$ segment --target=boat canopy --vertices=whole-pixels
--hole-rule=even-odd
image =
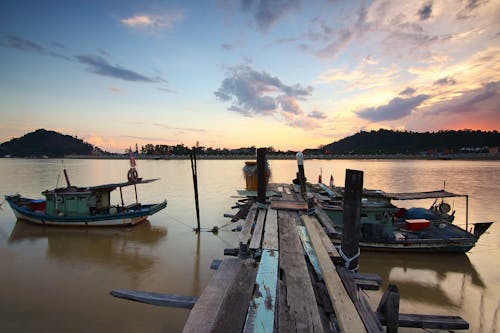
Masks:
[[[383,196],[390,199],[399,200],[406,200],[427,199],[437,198],[452,197],[469,197],[465,194],[459,194],[448,192],[444,190],[438,190],[436,191],[419,192],[403,193],[382,193],[382,197]]]
[[[127,182],[106,184],[88,187],[89,190],[114,190],[115,188],[119,188],[133,185],[140,184],[150,183],[154,181],[159,180],[159,178],[154,178],[156,179],[139,179],[135,182]]]

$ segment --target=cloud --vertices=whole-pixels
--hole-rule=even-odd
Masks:
[[[272,115],[285,120],[290,124],[304,113],[300,105],[300,101],[304,100],[312,94],[312,87],[304,87],[299,84],[289,85],[284,84],[280,79],[265,72],[259,72],[246,65],[241,65],[229,68],[227,77],[222,82],[218,90],[214,92],[216,98],[224,102],[229,102],[233,103],[228,107],[229,111],[237,112],[248,117],[253,117],[259,115]]]
[[[429,19],[432,13],[432,3],[430,3],[425,5],[417,12],[421,21],[423,21]]]
[[[404,99],[399,97],[394,98],[386,105],[375,107],[366,108],[355,112],[358,116],[364,119],[375,122],[397,120],[403,118],[407,116],[418,106],[424,101],[431,97],[428,95],[422,94]]]
[[[327,117],[327,116],[324,112],[318,111],[315,110],[308,114],[308,117],[317,119],[321,120],[322,119],[326,119]]]
[[[11,48],[24,51],[35,52],[42,54],[46,54],[46,49],[42,46],[32,41],[25,39],[21,37],[9,34],[4,36],[4,42],[0,43],[0,45],[4,47]]]
[[[244,12],[251,12],[256,20],[258,26],[261,31],[266,31],[276,23],[280,18],[297,9],[300,7],[300,0],[241,0],[242,8]]]
[[[103,57],[94,55],[78,55],[74,57],[81,63],[88,66],[87,70],[92,73],[113,78],[121,79],[126,81],[147,82],[163,82],[164,80],[159,77],[149,77],[128,69],[118,66],[114,66],[108,63]]]
[[[184,17],[182,13],[178,12],[173,12],[162,15],[139,14],[126,18],[120,20],[121,23],[129,27],[134,28],[141,28],[164,29],[169,29],[173,27],[175,23],[182,21]]]
[[[453,99],[437,104],[429,114],[458,114],[475,112],[479,111],[498,112],[498,105],[500,105],[500,81],[496,81],[485,84],[479,88],[467,91]]]
[[[456,80],[451,77],[448,77],[448,76],[441,79],[435,81],[434,84],[434,85],[443,86],[455,85],[457,82]]]
[[[406,88],[398,94],[404,96],[409,96],[413,95],[416,91],[416,89],[409,87]]]

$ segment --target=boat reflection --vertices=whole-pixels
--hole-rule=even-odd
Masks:
[[[47,240],[47,257],[52,259],[77,261],[112,266],[129,271],[139,272],[150,269],[155,263],[157,259],[147,251],[158,245],[161,240],[167,236],[167,229],[153,226],[147,221],[130,228],[114,227],[62,227],[37,225],[18,219],[8,239],[9,245],[21,242],[35,242],[42,240]]]
[[[363,252],[360,258],[360,271],[378,273],[386,284],[396,284],[399,288],[402,300],[453,308],[463,307],[465,288],[472,285],[482,289],[486,287],[478,272],[465,254],[429,254],[407,253],[403,255],[396,253],[383,253]]]

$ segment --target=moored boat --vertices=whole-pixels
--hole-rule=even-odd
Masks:
[[[67,186],[50,190],[43,191],[44,199],[35,199],[23,197],[19,194],[6,195],[5,199],[9,204],[17,218],[40,224],[66,226],[114,226],[133,225],[145,221],[148,217],[167,207],[167,201],[151,204],[140,204],[137,198],[137,185],[150,183],[159,179],[143,179],[138,177],[134,160],[132,168],[128,171],[128,182],[105,184],[96,186],[84,187],[71,186],[65,169],[64,174],[66,178]],[[134,186],[136,202],[131,204],[125,205],[123,198],[122,188]],[[121,204],[111,205],[111,192],[118,188],[120,192]]]
[[[363,197],[361,203],[361,232],[360,247],[369,250],[431,252],[447,252],[464,253],[473,248],[481,235],[490,227],[493,222],[474,223],[472,228],[468,231],[468,196],[464,194],[456,194],[442,190],[426,192],[402,193],[388,193],[378,190],[363,190]],[[340,244],[343,220],[343,200],[341,188],[328,188],[323,183],[315,187],[316,199],[320,207],[326,214],[326,223],[330,224],[336,232],[330,232],[330,237],[335,244]],[[452,223],[455,213],[448,214],[451,207],[442,200],[449,197],[465,197],[467,202],[466,209],[466,224],[465,229]],[[419,208],[411,209],[402,209],[394,205],[390,200],[406,200],[429,199],[436,199],[430,209]],[[437,204],[438,198],[442,201]]]

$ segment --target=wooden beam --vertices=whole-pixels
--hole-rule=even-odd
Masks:
[[[324,230],[316,218],[312,217],[310,219],[318,231],[323,244],[329,255],[331,257],[335,264],[340,264],[342,260],[342,258],[333,244],[331,240],[328,236],[324,231]]]
[[[399,291],[396,285],[390,284],[381,299],[379,305],[377,309],[377,313],[381,313],[385,319],[385,324],[387,328],[387,333],[397,333],[399,325],[399,306],[400,296]]]
[[[302,217],[320,264],[321,269],[328,292],[341,329],[344,332],[366,332],[366,329],[361,318],[348,294],[344,287],[335,267],[323,245],[317,229],[309,216],[302,216]]]
[[[268,209],[267,214],[265,225],[264,238],[262,245],[262,249],[272,249],[277,250],[279,249],[278,234],[278,230],[277,211],[273,209]]]
[[[198,298],[193,296],[185,296],[179,295],[165,294],[150,292],[146,292],[130,290],[120,290],[112,290],[110,294],[115,297],[131,300],[139,302],[158,306],[171,307],[191,309],[194,305]]]
[[[325,229],[328,236],[331,237],[335,236],[339,234],[335,228],[333,223],[329,217],[320,206],[316,206],[316,216],[319,221],[321,224]]]
[[[275,316],[279,258],[279,252],[274,250],[263,250],[255,282],[255,288],[252,299],[249,306],[243,332],[267,332],[274,333]]]
[[[184,327],[183,332],[186,333],[210,332],[218,313],[229,290],[241,268],[242,260],[238,259],[225,259],[222,263],[201,295],[191,311]]]
[[[252,239],[251,239],[249,248],[253,250],[258,250],[261,246],[262,234],[263,232],[266,215],[266,209],[259,209],[259,211],[256,224],[252,235]]]
[[[288,211],[284,213],[280,211],[280,215],[278,222],[280,233],[280,268],[281,272],[280,277],[279,300],[279,332],[322,332],[323,330],[314,291],[309,274],[298,235],[296,231],[296,224],[294,219]]]
[[[451,330],[460,330],[469,329],[469,323],[460,317],[458,316],[429,315],[415,314],[410,314],[400,313],[399,316],[399,322],[398,320],[399,327],[404,327],[421,328],[428,329]],[[382,313],[377,313],[378,318],[383,325],[388,325]]]
[[[255,204],[253,204],[247,215],[246,219],[241,232],[240,233],[238,238],[238,242],[235,247],[235,248],[239,248],[240,247],[240,243],[247,245],[251,237],[251,231],[254,220],[257,213],[257,209]]]

